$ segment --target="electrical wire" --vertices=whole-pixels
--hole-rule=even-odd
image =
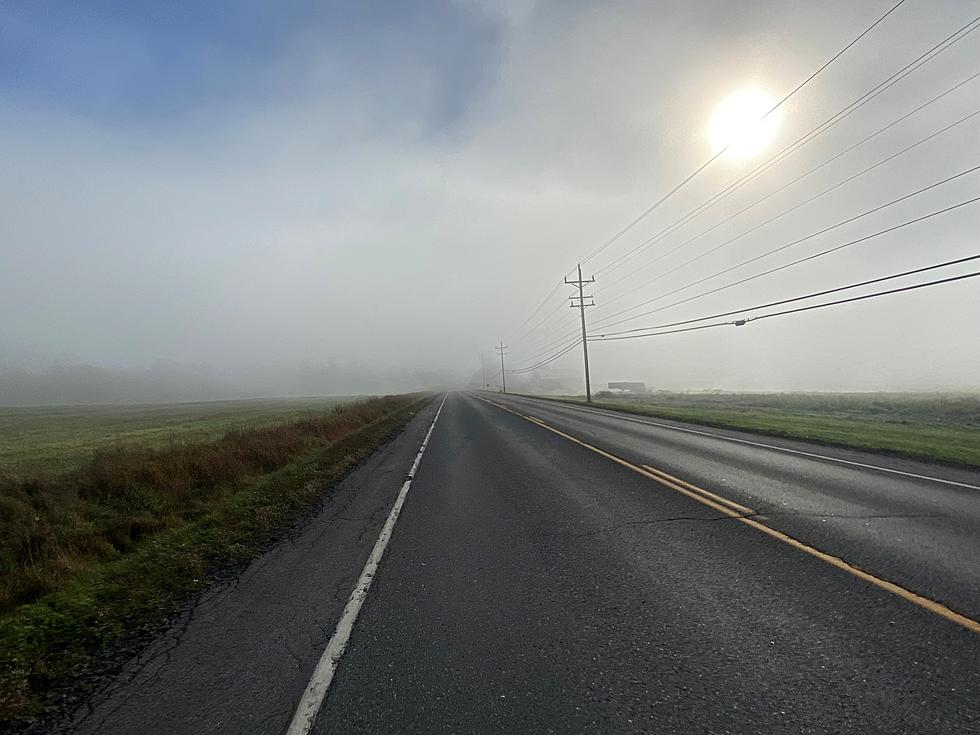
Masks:
[[[521,324],[507,339],[507,341],[511,341],[521,330],[545,305],[548,301],[558,290],[563,285],[563,281],[559,281],[555,285],[543,300]]]
[[[727,150],[727,146],[711,157],[664,195],[655,203],[614,235],[586,256],[580,263],[587,262],[625,234],[637,224],[654,211]],[[834,62],[902,5],[905,0],[899,0],[896,4],[879,17],[820,67],[788,93],[765,114],[760,118],[760,122],[776,110]],[[560,285],[559,283],[513,334],[517,334],[520,330],[543,306]]]
[[[965,263],[980,259],[980,254],[968,256],[944,262],[842,286],[762,304],[669,323],[600,334],[599,337],[605,337],[677,327],[711,319],[716,319],[757,310],[774,307],[879,283]]]
[[[743,326],[750,322],[770,318],[794,314],[890,295],[963,280],[980,276],[980,271],[968,273],[929,282],[902,287],[844,299],[801,307],[760,315],[742,320],[719,322],[698,326],[650,333],[591,338],[588,341],[609,341],[660,336],[723,326]]]
[[[947,49],[955,43],[963,38],[967,34],[977,29],[974,25],[980,18],[978,17],[948,37],[911,63],[888,79],[883,82],[850,105],[836,115],[831,118],[816,129],[800,140],[788,149],[784,149],[784,151],[777,155],[776,160],[770,159],[772,161],[771,165],[778,163],[797,149],[823,132],[827,129],[858,109],[860,107],[897,82],[929,61],[933,58]],[[706,202],[693,212],[694,216],[695,216],[706,208],[711,206],[719,200],[721,196],[725,196],[746,183],[753,178],[761,173],[769,167],[768,162],[750,173],[725,190]],[[815,72],[811,77],[806,80],[776,105],[770,112],[774,110],[799,89],[842,54],[852,45],[875,26],[879,23],[899,6],[903,3],[901,1],[893,7],[883,16],[864,32],[853,41],[826,64]],[[904,116],[894,121],[880,130],[841,153],[817,167],[819,168],[838,158],[869,139],[880,133],[914,113],[921,109],[925,106],[935,101],[938,97],[911,111]],[[589,255],[585,260],[589,260],[600,251],[616,240],[627,231],[661,204],[666,198],[656,204],[639,218],[614,236],[611,240],[604,244],[598,249]],[[889,229],[873,235],[866,238],[862,238],[856,242],[859,242],[869,238],[900,227],[906,226],[922,219],[942,213],[976,201],[975,199],[960,203],[944,210],[930,214],[925,217],[903,223],[895,228],[889,228]],[[559,282],[552,290],[542,303],[522,324],[517,331],[520,331],[540,310],[556,291],[561,284]],[[795,263],[780,267],[779,269],[774,269],[764,274],[760,274],[751,278],[758,277],[783,268],[784,267],[789,267],[798,263],[823,255],[851,244],[855,244],[855,242],[850,242],[838,247],[801,260]],[[683,181],[673,190],[665,196],[669,197],[685,184],[711,162],[711,159],[700,167],[687,179]],[[572,344],[564,347],[562,351],[548,360],[556,359],[576,345]],[[955,87],[938,96],[941,97],[976,77],[975,75],[969,79],[966,80]],[[549,318],[547,317],[534,328],[536,328],[546,321]],[[654,311],[658,311],[664,308],[668,308],[672,305],[668,305]],[[635,315],[629,319],[637,318],[644,315]],[[815,169],[811,169],[804,177],[812,173]],[[643,304],[629,308],[627,311],[629,311]],[[698,298],[702,295],[708,295],[705,293],[691,298]],[[778,249],[783,249],[789,246],[788,245]],[[553,313],[557,311],[557,309],[552,311]],[[728,284],[732,286],[737,284]],[[690,298],[683,301],[691,300]],[[770,252],[765,255],[771,254]],[[689,284],[690,286],[695,284]],[[617,314],[624,312],[618,312]]]
[[[648,216],[728,150],[730,144],[713,155],[637,217],[585,257],[580,263],[587,262],[616,241],[637,224]],[[903,4],[905,0],[900,0],[820,67],[781,99],[759,118],[759,123],[774,112],[872,30],[899,7]]]
[[[746,323],[759,320],[810,311],[823,308],[861,301],[873,298],[916,290],[932,286],[955,282],[975,277],[980,276],[980,270],[969,273],[928,282],[888,290],[829,302],[755,316],[747,319]]]
[[[659,274],[608,300],[603,306],[607,306],[678,271],[691,264],[706,257],[796,210],[810,203],[901,156],[980,114],[979,109],[920,139],[895,153],[891,154],[858,172],[754,226],[706,251],[699,254],[670,269]],[[701,232],[662,254],[639,268],[645,268],[658,262],[749,209],[782,190],[785,186],[751,204],[710,228]],[[638,271],[634,271],[625,277],[607,285],[610,287],[624,280]]]
[[[980,196],[905,222],[898,225],[855,240],[850,241],[817,253],[742,279],[657,308],[631,318],[605,326],[613,326],[642,316],[646,316],[696,300],[708,295],[722,291],[795,266],[818,258],[845,248],[871,239],[878,236],[924,220],[932,217],[937,216],[970,204],[980,201]]]
[[[608,273],[678,229],[783,160],[855,112],[876,97],[945,51],[980,27],[980,15],[954,32],[886,79],[799,138],[794,142],[730,184],[672,223],[615,260],[598,270],[596,274]]]
[[[951,206],[905,222],[893,227],[873,233],[867,236],[850,241],[771,269],[671,303],[618,322],[611,323],[604,326],[614,326],[642,316],[646,316],[697,300],[705,296],[719,292],[795,266],[818,258],[837,251],[869,240],[873,238],[945,213],[976,202],[980,201],[980,197],[976,197]]]
[[[662,299],[729,272],[745,266],[776,253],[787,249],[882,210],[966,175],[980,170],[979,164],[944,179],[863,212],[736,264],[610,315],[599,321],[604,322],[633,310]],[[631,316],[617,322],[608,323],[604,326],[610,326],[657,312],[723,289],[799,263],[887,233],[929,218],[948,212],[976,201],[978,197],[954,205],[879,231],[835,247],[816,255],[805,258],[756,276],[661,307],[654,310]]]
[[[529,330],[517,340],[508,340],[511,341],[525,341],[536,331],[549,321],[557,314],[561,312],[562,308],[566,306],[566,302],[563,301],[556,304],[554,308]]]
[[[638,271],[644,269],[670,255],[677,249],[714,230],[774,196],[835,161],[934,103],[980,76],[980,72],[977,72],[912,110],[904,114],[861,140],[779,187],[735,213],[724,219],[677,247],[646,263],[635,270],[613,281],[603,284],[608,288],[616,285],[632,277]],[[621,297],[616,297],[610,301],[617,300]]]
[[[550,316],[535,327],[539,327],[554,316],[564,314],[564,319],[561,319],[549,328],[551,331],[551,338],[545,336],[543,344],[549,345],[556,341],[562,341],[567,336],[554,337],[554,330],[566,328],[570,326],[569,318],[572,316],[572,312],[568,310],[569,303],[567,301],[557,304],[555,309],[548,315]],[[521,348],[519,347],[517,351],[521,353],[525,352],[527,348]],[[517,341],[521,344],[530,334]],[[538,340],[538,349],[542,343],[541,340]],[[571,334],[575,334],[577,330],[572,330]],[[545,351],[549,348],[545,347]]]
[[[569,339],[581,334],[580,327],[577,328],[558,338],[549,342],[537,352],[519,360],[516,362],[525,363],[533,361],[541,356],[549,353],[560,345],[566,345]]]
[[[547,359],[529,367],[513,370],[508,370],[508,372],[515,374],[530,372],[538,369],[556,360],[583,342],[580,337],[579,339],[561,350]]]

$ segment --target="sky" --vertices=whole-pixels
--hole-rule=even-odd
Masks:
[[[752,86],[779,100],[819,68],[895,2],[695,2],[475,0],[364,2],[23,2],[0,6],[0,370],[43,371],[75,365],[129,371],[174,364],[233,379],[243,392],[295,392],[288,376],[326,366],[365,366],[425,382],[464,383],[495,362],[493,344],[505,340],[513,369],[532,366],[574,340],[578,314],[564,305],[570,290],[553,288],[572,268],[715,153],[707,132],[713,109],[731,92]],[[596,274],[590,333],[667,323],[839,286],[976,253],[980,203],[939,215],[805,264],[642,318],[641,312],[980,195],[978,173],[969,174],[689,290],[689,283],[980,164],[980,116],[971,118],[768,224],[759,224],[980,109],[980,79],[972,80],[793,185],[781,187],[980,70],[980,30],[960,41],[698,217],[615,269],[610,265],[821,123],[978,15],[980,2],[909,0],[781,106],[776,139],[754,158],[720,157],[641,222],[583,265],[586,277]],[[667,389],[834,390],[980,390],[980,278],[904,294],[734,327],[590,344],[594,383],[637,379]],[[583,356],[573,349],[547,366],[578,377]],[[877,288],[980,270],[968,264]],[[754,228],[750,233],[685,266],[686,261]],[[617,318],[614,312],[659,297]],[[763,203],[721,222],[774,191]],[[521,326],[549,292],[544,308]]]

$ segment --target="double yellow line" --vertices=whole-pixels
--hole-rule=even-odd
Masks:
[[[638,465],[581,440],[545,423],[538,418],[523,414],[499,403],[474,395],[478,399],[522,418],[656,482],[688,497],[796,549],[814,557],[943,618],[959,625],[975,633],[980,633],[980,622],[965,616],[936,601],[918,594],[890,581],[878,577],[837,557],[790,536],[767,525],[754,517],[756,513],[752,509],[647,465]]]

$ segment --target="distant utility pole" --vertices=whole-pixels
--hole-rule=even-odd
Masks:
[[[584,358],[586,394],[587,402],[592,403],[591,392],[588,351],[587,344],[587,335],[585,313],[585,308],[595,306],[594,296],[584,294],[583,288],[584,284],[596,282],[594,276],[587,280],[583,280],[581,267],[579,263],[578,268],[578,280],[564,279],[566,284],[578,286],[578,296],[569,296],[571,308],[579,308],[580,312],[582,333],[582,342]],[[585,303],[587,298],[591,303]]]
[[[504,357],[508,348],[501,340],[500,344],[495,347],[500,356],[501,366],[502,392],[506,394],[506,373]]]

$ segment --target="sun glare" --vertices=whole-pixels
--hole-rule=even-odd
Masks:
[[[766,149],[775,137],[779,129],[781,118],[780,110],[769,112],[775,104],[775,100],[765,92],[757,88],[743,88],[729,95],[716,107],[709,124],[708,135],[712,147],[717,151],[727,147],[726,155],[739,158],[746,158],[756,155]]]

